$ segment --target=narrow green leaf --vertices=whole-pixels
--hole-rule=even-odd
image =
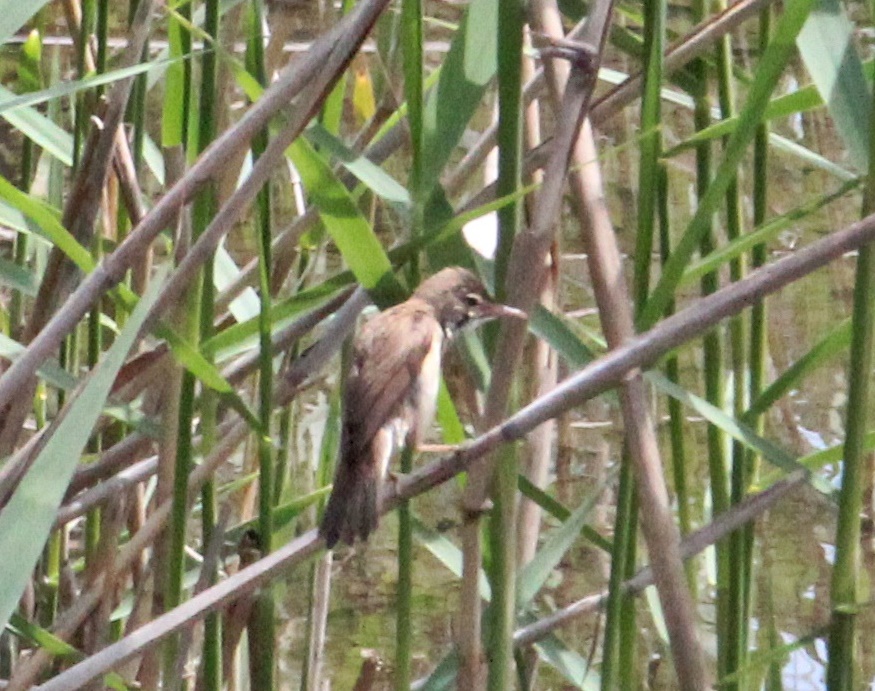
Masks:
[[[29,621],[17,613],[13,613],[7,626],[11,631],[21,638],[37,645],[44,651],[55,657],[60,657],[70,660],[77,661],[85,658],[85,654],[45,629]],[[113,671],[104,677],[104,683],[111,688],[121,691],[127,691],[129,688],[124,679]]]
[[[758,244],[768,242],[796,223],[834,201],[842,199],[851,191],[860,186],[862,180],[858,178],[843,184],[834,192],[814,199],[780,216],[773,218],[763,225],[718,248],[697,262],[692,263],[681,278],[681,285],[697,281],[706,274],[717,270],[730,261],[753,249]]]
[[[772,404],[785,395],[800,383],[806,375],[825,362],[845,353],[850,344],[851,338],[851,319],[848,318],[835,327],[806,353],[799,358],[766,389],[760,395],[751,405],[745,413],[746,418],[756,416],[765,412]]]
[[[802,113],[821,107],[824,103],[816,88],[811,84],[785,95],[772,99],[765,110],[763,118],[770,121],[789,118]],[[697,131],[670,149],[663,152],[663,158],[671,158],[697,146],[698,144],[723,138],[729,136],[734,132],[739,120],[738,115],[718,121],[708,127]]]
[[[92,74],[78,80],[60,82],[41,90],[19,95],[5,89],[0,92],[0,114],[7,117],[14,112],[42,104],[52,100],[71,96],[80,92],[111,84],[123,79],[136,76],[140,74],[163,70],[171,66],[182,63],[183,57],[175,57],[142,63],[99,74]]]
[[[712,216],[724,199],[725,192],[737,175],[737,168],[755,135],[776,84],[793,52],[795,40],[815,0],[798,0],[788,4],[774,32],[772,41],[759,64],[737,127],[727,144],[724,157],[707,191],[700,201],[694,216],[663,268],[662,275],[641,313],[638,323],[643,328],[647,328],[658,320],[674,296],[675,289],[692,254],[698,246],[700,238],[710,227]]]
[[[462,554],[458,547],[447,538],[426,526],[415,517],[411,517],[415,536],[418,542],[452,573],[461,579],[462,572]],[[481,568],[478,581],[478,588],[480,595],[484,602],[489,602],[491,597],[489,584],[485,574]]]
[[[454,649],[441,660],[426,680],[423,685],[419,687],[419,691],[448,691],[456,688],[456,679],[459,667],[459,662],[457,653]]]
[[[757,453],[774,465],[789,473],[804,467],[801,463],[775,444],[759,435],[751,428],[728,415],[718,408],[678,386],[658,372],[650,371],[645,376],[664,393],[675,398],[704,417],[709,422]],[[816,490],[828,496],[833,495],[833,489],[827,481],[815,475],[809,475],[809,481]]]
[[[271,311],[271,319],[274,331],[284,326],[291,320],[305,311],[317,307],[336,294],[337,290],[350,284],[352,275],[340,275],[281,301],[275,302]],[[229,327],[201,345],[203,352],[215,355],[216,359],[221,360],[253,347],[257,344],[258,318],[254,317],[246,321]]]
[[[35,108],[29,106],[3,113],[3,117],[11,125],[34,143],[66,166],[73,165],[73,137],[58,126]],[[0,86],[0,95],[13,93]]]
[[[53,387],[67,391],[71,390],[76,386],[77,382],[74,376],[53,362],[49,361],[42,364],[38,370],[38,375]],[[9,360],[13,360],[20,356],[24,351],[25,347],[4,334],[0,334],[0,356]]]
[[[423,0],[402,0],[400,29],[404,79],[403,86],[408,109],[408,124],[410,133],[412,162],[409,181],[415,199],[420,203],[423,198],[422,194],[423,138],[423,73],[424,69],[423,46]],[[414,234],[421,229],[415,227]]]
[[[330,493],[330,487],[324,487],[296,498],[273,508],[273,525],[275,533],[282,530],[310,507],[317,504]],[[257,517],[239,524],[227,530],[224,537],[227,543],[238,543],[244,532],[250,529],[257,529],[259,520]],[[245,479],[245,484],[248,485],[257,479],[257,474],[252,474]],[[222,488],[222,493],[225,494],[240,487],[229,486]]]
[[[542,546],[538,550],[534,558],[519,571],[517,578],[517,608],[524,608],[529,605],[559,562],[580,536],[583,527],[602,493],[603,486],[594,491],[574,510],[569,518],[558,528],[550,532]]]
[[[537,504],[543,511],[559,521],[564,522],[571,516],[571,511],[560,502],[545,491],[535,485],[527,478],[521,474],[518,477],[518,488],[521,495]]]
[[[775,444],[757,434],[752,428],[730,416],[699,397],[674,384],[657,371],[648,371],[644,376],[664,393],[675,398],[701,415],[728,435],[760,454],[772,464],[788,472],[802,467],[801,463]],[[590,361],[592,355],[561,319],[539,308],[532,318],[532,331],[547,340],[572,367],[578,368]],[[813,487],[824,494],[832,495],[832,486],[814,475],[810,481]]]
[[[4,577],[0,582],[0,620],[5,626],[16,607],[53,524],[55,516],[82,452],[100,415],[115,378],[127,355],[150,308],[160,293],[166,272],[161,272],[153,280],[146,294],[137,306],[118,338],[95,369],[81,391],[70,403],[66,413],[48,434],[45,445],[0,514],[0,563],[4,564]]]
[[[547,664],[561,674],[578,689],[584,689],[588,691],[594,691],[601,688],[601,681],[599,675],[592,671],[587,662],[578,652],[570,649],[561,642],[557,636],[551,634],[538,642],[535,646],[540,658]]]

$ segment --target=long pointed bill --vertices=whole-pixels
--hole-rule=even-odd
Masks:
[[[482,314],[481,318],[486,320],[504,317],[527,319],[528,315],[523,311],[517,308],[506,305],[495,303],[481,305]]]

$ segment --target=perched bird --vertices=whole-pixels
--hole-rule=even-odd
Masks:
[[[340,539],[351,545],[357,537],[365,540],[377,527],[381,490],[391,456],[406,445],[416,448],[433,421],[440,378],[442,351],[459,329],[503,316],[526,317],[522,311],[491,301],[481,281],[470,271],[457,266],[442,270],[423,282],[408,300],[382,312],[364,325],[355,339],[351,366],[343,394],[342,427],[339,456],[333,487],[320,528],[320,534],[331,549]]]

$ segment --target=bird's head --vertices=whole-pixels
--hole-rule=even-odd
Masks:
[[[452,334],[461,329],[501,317],[510,317],[525,318],[526,314],[518,309],[494,302],[489,296],[483,283],[470,271],[461,267],[449,267],[438,272],[423,282],[415,291],[414,296],[426,301],[434,308],[441,326],[447,333]]]

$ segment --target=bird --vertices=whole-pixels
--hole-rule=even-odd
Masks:
[[[379,505],[383,486],[392,456],[406,446],[416,450],[433,421],[440,379],[442,353],[458,331],[500,317],[526,318],[523,311],[491,300],[484,285],[474,273],[462,267],[447,267],[422,282],[409,299],[381,312],[363,325],[354,340],[350,367],[342,395],[341,434],[338,460],[331,494],[325,508],[318,532],[330,550],[339,540],[352,545],[358,537],[365,542],[378,526]]]

